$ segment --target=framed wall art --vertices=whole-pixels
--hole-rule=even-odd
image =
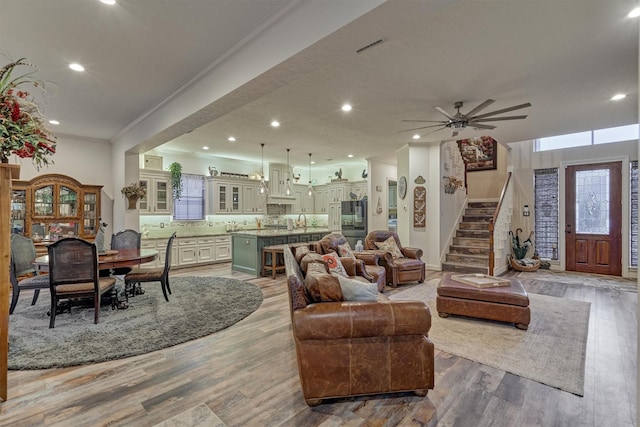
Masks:
[[[497,142],[492,137],[486,136],[472,138],[457,141],[460,151],[468,172],[475,171],[497,169]]]

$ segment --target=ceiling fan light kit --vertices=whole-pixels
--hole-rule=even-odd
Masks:
[[[463,106],[463,101],[454,102],[454,106],[456,113],[452,115],[438,105],[433,108],[447,118],[447,120],[434,121],[432,120],[401,120],[405,122],[438,123],[433,125],[422,126],[417,128],[402,130],[401,132],[415,131],[425,129],[436,128],[430,132],[426,133],[423,137],[430,134],[447,128],[453,130],[452,137],[456,137],[459,133],[458,129],[463,129],[470,127],[476,130],[492,130],[497,126],[481,123],[482,122],[525,119],[527,115],[508,116],[500,117],[490,117],[524,108],[530,107],[532,103],[526,103],[478,115],[476,114],[495,102],[493,99],[488,99],[465,114],[459,111]]]

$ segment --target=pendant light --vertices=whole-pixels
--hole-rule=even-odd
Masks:
[[[312,185],[311,172],[311,159],[312,153],[309,153],[309,174],[308,189],[307,196],[310,198],[314,196],[314,190]]]
[[[290,150],[291,149],[287,148],[287,175],[285,191],[285,195],[287,196],[291,196],[293,195],[293,191],[290,178],[291,174],[291,172],[289,164],[289,154]]]
[[[260,184],[258,190],[259,195],[266,197],[269,191],[264,178],[264,143],[261,143],[261,151],[262,149],[261,158],[261,179]]]

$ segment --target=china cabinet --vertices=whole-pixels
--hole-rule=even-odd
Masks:
[[[13,181],[11,212],[11,222],[12,232],[35,238],[35,240],[49,239],[54,240],[62,237],[75,236],[85,239],[92,240],[97,233],[100,208],[101,186],[95,185],[85,185],[70,177],[58,174],[45,174],[28,181]]]

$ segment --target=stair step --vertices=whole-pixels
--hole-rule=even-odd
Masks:
[[[458,237],[463,237],[480,238],[484,238],[488,239],[490,236],[490,234],[488,230],[474,230],[458,229],[456,233],[457,238]]]
[[[488,241],[485,247],[476,247],[469,245],[451,245],[449,251],[450,254],[455,254],[478,255],[482,255],[486,260],[489,255]]]
[[[488,267],[488,256],[467,254],[449,253],[446,256],[446,261],[449,262],[459,263],[479,266]]]
[[[488,238],[484,238],[462,237],[453,237],[453,245],[458,246],[462,246],[478,248],[484,248],[489,249],[489,242]]]
[[[486,224],[487,223],[493,218],[493,214],[474,214],[468,215],[465,214],[463,217],[463,222],[482,222]]]
[[[470,264],[451,262],[446,261],[442,263],[442,271],[445,271],[461,273],[477,273],[488,274],[488,267],[480,266]]]
[[[462,230],[484,230],[488,231],[488,226],[486,222],[461,222],[459,225],[459,229]]]
[[[487,201],[485,202],[469,202],[467,206],[471,208],[491,208],[495,209],[499,203],[495,201]]]
[[[465,215],[493,215],[495,211],[495,208],[479,208],[471,209],[473,208],[468,208],[466,209],[465,210]]]

